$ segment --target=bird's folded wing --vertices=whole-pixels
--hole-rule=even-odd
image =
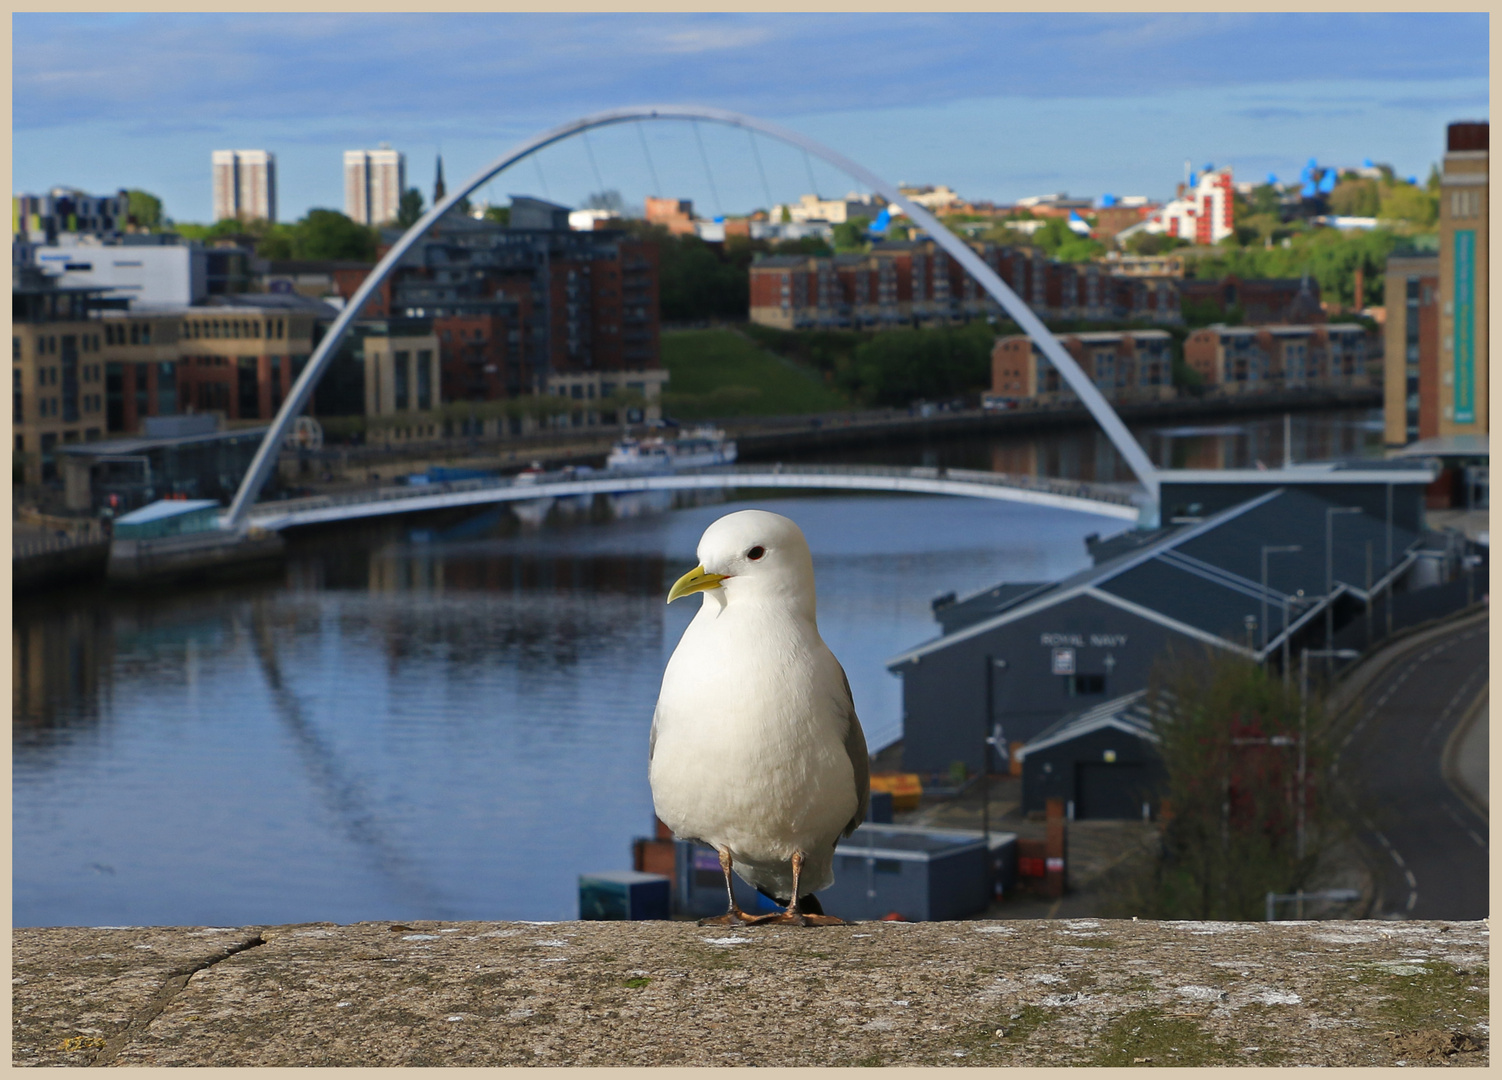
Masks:
[[[657,740],[658,732],[658,720],[660,713],[660,703],[654,708],[654,712],[649,737],[649,763],[651,762],[655,753],[655,744]]]
[[[861,726],[856,713],[848,680],[842,666],[835,662],[841,674],[847,725],[844,742],[852,767],[858,800],[858,806],[855,814],[845,829],[843,835],[849,837],[866,817],[869,805],[870,777],[869,755]]]

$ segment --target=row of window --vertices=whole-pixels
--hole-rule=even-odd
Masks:
[[[190,320],[183,322],[184,336],[194,339],[220,339],[260,338],[285,339],[285,319],[276,318],[263,320],[224,319]]]
[[[132,322],[128,324],[119,324],[105,323],[105,340],[108,345],[148,345],[152,343],[152,327],[150,323]]]
[[[77,341],[83,351],[99,351],[101,347],[99,334],[84,334],[82,335],[63,335],[61,339],[56,335],[39,335],[35,338],[37,355],[59,355],[61,351],[71,348],[70,343]],[[13,336],[13,360],[20,360],[22,352],[20,338]]]

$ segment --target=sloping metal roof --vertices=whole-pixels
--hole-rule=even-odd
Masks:
[[[160,520],[218,508],[219,503],[212,499],[200,499],[196,500],[161,500],[148,504],[117,519],[115,525],[141,525]]]
[[[1418,533],[1394,524],[1391,529],[1392,561],[1387,561],[1388,523],[1367,514],[1338,515],[1333,521],[1331,586],[1326,582],[1326,521],[1331,502],[1303,491],[1279,488],[1085,569],[1048,587],[1012,596],[998,590],[996,610],[887,661],[889,669],[1079,596],[1090,596],[1213,644],[1258,657],[1281,646],[1285,613],[1289,633],[1343,592],[1367,598],[1367,544],[1372,550],[1371,591],[1378,591],[1408,564],[1422,539]],[[1300,545],[1301,552],[1269,554],[1266,589],[1261,578],[1262,545]],[[1268,631],[1258,626],[1248,649],[1246,616],[1260,621],[1266,602]]]
[[[1389,454],[1389,459],[1465,456],[1489,457],[1489,436],[1485,434],[1461,434],[1419,440]]]
[[[1160,741],[1151,724],[1151,714],[1146,702],[1147,690],[1140,690],[1111,700],[1084,711],[1067,715],[1035,736],[1016,752],[1017,760],[1024,760],[1028,754],[1067,742],[1098,730],[1109,728],[1155,743]]]

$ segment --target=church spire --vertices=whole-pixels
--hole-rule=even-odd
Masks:
[[[433,204],[436,205],[445,197],[446,188],[444,183],[441,153],[437,154],[436,175],[434,185]]]

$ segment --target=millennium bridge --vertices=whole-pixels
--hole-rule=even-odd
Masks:
[[[1143,496],[1133,484],[1103,484],[961,469],[769,464],[714,467],[665,473],[590,472],[582,475],[565,469],[547,474],[394,485],[354,492],[262,502],[249,506],[245,524],[270,531],[381,516],[463,508],[500,503],[533,503],[543,499],[641,492],[726,489],[809,489],[907,493],[968,497],[1024,503],[1136,521]]]

